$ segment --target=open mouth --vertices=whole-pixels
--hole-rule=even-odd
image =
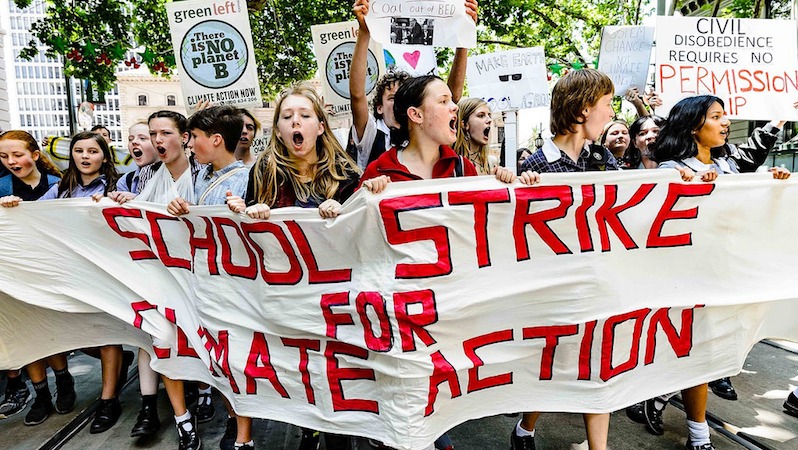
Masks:
[[[491,127],[488,127],[484,129],[483,134],[486,139],[489,138],[490,130],[491,132]]]
[[[166,149],[164,147],[158,146],[156,149],[160,155],[165,155],[166,153]]]
[[[292,136],[292,139],[294,146],[298,148],[301,147],[304,141],[304,138],[300,132],[294,132]]]
[[[457,117],[456,116],[452,118],[449,123],[450,130],[455,133],[457,132],[456,125],[457,121]]]
[[[136,158],[140,158],[143,154],[143,153],[141,150],[135,149],[132,152],[134,157]]]

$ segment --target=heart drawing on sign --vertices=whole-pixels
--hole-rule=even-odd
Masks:
[[[421,55],[420,51],[417,50],[411,53],[405,52],[403,55],[404,60],[409,64],[410,64],[413,69],[415,69],[418,63],[418,61]]]

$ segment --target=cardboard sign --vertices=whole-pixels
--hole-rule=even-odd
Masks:
[[[349,76],[351,63],[357,37],[358,29],[358,21],[349,21],[329,24],[311,26],[311,30],[318,67],[325,94],[325,104],[332,104],[332,112],[336,117],[350,115],[351,111],[349,84]],[[379,44],[371,40],[368,51],[367,60],[366,89],[367,96],[373,92],[378,80],[384,74],[385,68],[382,49]]]
[[[533,48],[516,49],[494,53],[472,56],[468,58],[467,73],[468,86],[471,97],[480,97],[487,102],[492,111],[517,110],[551,105],[544,52],[542,47],[531,47]]]
[[[166,3],[166,7],[170,25],[171,34],[180,76],[181,87],[188,111],[193,111],[198,102],[206,100],[216,105],[229,104],[242,107],[253,106],[262,106],[255,56],[246,2],[239,0],[233,0],[222,3],[211,3],[199,0]]]
[[[419,45],[456,48],[472,48],[476,46],[476,25],[473,19],[467,15],[464,0],[375,0],[370,3],[370,7],[366,20],[373,39],[383,44]]]
[[[640,94],[644,93],[646,84],[654,36],[654,27],[642,26],[608,26],[603,28],[602,33],[598,69],[608,75],[614,83],[616,96],[623,96],[629,88],[637,87]]]
[[[798,111],[791,106],[798,97],[798,52],[796,44],[796,22],[787,20],[736,19],[658,16],[656,31],[656,68],[655,87],[664,104],[656,113],[665,115],[675,103],[685,97],[702,94],[712,94],[724,101],[726,112],[731,119],[752,120],[798,120]]]

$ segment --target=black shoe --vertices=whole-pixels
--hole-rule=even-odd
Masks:
[[[52,400],[49,394],[49,390],[46,395],[37,395],[36,399],[35,399],[31,408],[24,419],[24,424],[30,426],[41,424],[49,417],[53,410]]]
[[[226,422],[226,425],[224,433],[220,441],[220,450],[234,450],[234,445],[236,441],[237,433],[237,422],[235,417],[229,417]]]
[[[737,400],[738,398],[737,394],[728,377],[726,377],[709,383],[709,387],[710,387],[713,393],[722,398],[728,400]]]
[[[534,436],[519,436],[515,433],[515,429],[511,433],[511,450],[535,450]]]
[[[302,436],[298,450],[318,450],[320,443],[320,432],[315,430],[310,429],[302,428]]]
[[[211,394],[204,394],[200,393],[198,397],[196,411],[197,423],[204,423],[209,421],[213,419],[215,415],[215,408],[211,398]]]
[[[698,446],[691,445],[689,438],[685,446],[685,450],[715,450],[714,446],[711,443],[705,444]]]
[[[136,421],[131,431],[130,436],[132,437],[149,436],[154,434],[160,429],[160,422],[157,409],[157,396],[155,395],[142,397],[142,407],[138,413]]]
[[[197,401],[199,394],[198,390],[198,386],[196,382],[185,381],[184,386],[185,404],[187,408],[195,404]]]
[[[128,380],[129,369],[134,359],[134,352],[125,350],[127,351],[123,351],[122,363],[119,377],[117,383],[116,387],[116,391],[117,397]]]
[[[74,379],[71,374],[67,373],[61,377],[56,377],[56,394],[55,411],[60,414],[64,414],[68,413],[74,409],[76,401],[76,395],[74,387]]]
[[[245,444],[234,450],[254,450],[254,446],[253,445]]]
[[[106,431],[115,425],[121,415],[122,410],[118,399],[116,398],[106,400],[100,400],[100,404],[95,414],[95,418],[90,427],[90,434],[98,434]]]
[[[646,423],[645,416],[643,410],[643,406],[644,402],[640,402],[630,406],[625,409],[626,414],[629,419],[637,423],[644,424]]]
[[[26,406],[32,397],[31,393],[27,386],[23,384],[22,388],[10,390],[6,390],[6,394],[5,398],[0,405],[0,419],[4,419],[12,416],[22,411]]]
[[[644,404],[643,409],[646,428],[649,432],[655,435],[664,435],[664,428],[662,416],[662,413],[667,405],[667,403],[659,401],[663,405],[658,410],[657,406],[657,398],[647,400]]]
[[[201,449],[201,440],[197,432],[196,419],[194,416],[182,422],[176,424],[179,437],[179,450],[197,450]]]
[[[790,393],[789,395],[783,404],[784,412],[795,417],[798,417],[798,397],[796,397],[794,393]]]

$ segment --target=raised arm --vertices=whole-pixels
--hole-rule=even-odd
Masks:
[[[350,67],[349,85],[351,106],[353,117],[353,125],[356,131],[358,140],[362,139],[368,120],[369,115],[368,100],[366,94],[366,87],[367,65],[368,49],[370,38],[370,32],[365,21],[365,17],[369,9],[369,0],[356,0],[353,10],[359,24],[359,29]]]
[[[467,49],[463,48],[456,48],[452,67],[448,78],[447,83],[452,93],[452,99],[456,104],[462,96],[465,83],[467,64]],[[477,0],[466,0],[465,4],[467,13],[476,23],[478,16],[478,4]]]

